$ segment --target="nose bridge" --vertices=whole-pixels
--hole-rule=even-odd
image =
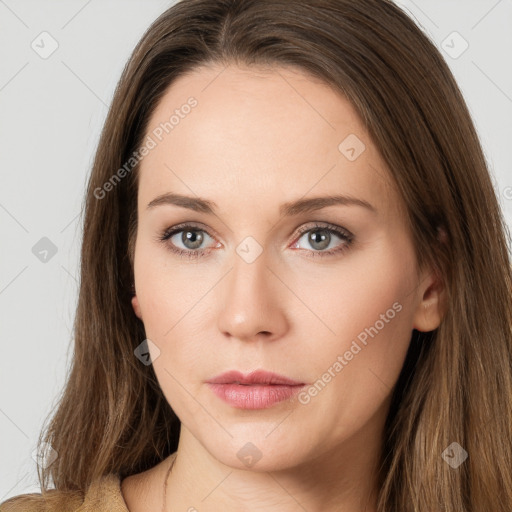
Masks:
[[[268,263],[268,250],[264,250],[262,246],[253,239],[251,240],[245,239],[236,247],[236,254],[233,255],[233,267],[229,281],[229,295],[227,299],[231,298],[241,306],[246,301],[254,303],[265,301],[269,298],[269,274],[271,274],[267,267]]]
[[[246,239],[239,244],[233,257],[232,270],[227,277],[224,292],[224,299],[219,318],[219,328],[226,334],[242,339],[248,339],[260,332],[275,333],[279,332],[284,326],[284,312],[279,306],[277,285],[276,280],[269,268],[270,264],[268,256],[269,252],[254,240]]]

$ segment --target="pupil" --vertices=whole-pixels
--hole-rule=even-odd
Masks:
[[[203,240],[203,236],[197,231],[193,231],[189,230],[191,231],[185,231],[182,236],[182,240],[185,246],[191,249],[197,249],[201,244]],[[191,247],[189,244],[190,242],[192,245]]]
[[[318,230],[316,231],[312,231],[309,236],[309,240],[313,247],[315,247],[315,244],[319,244],[321,246],[316,246],[317,249],[325,249],[329,244],[330,238],[330,234],[325,230]],[[316,235],[320,232],[320,236]]]

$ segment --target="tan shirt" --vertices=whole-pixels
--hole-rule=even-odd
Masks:
[[[25,494],[14,497],[18,499],[21,497],[25,498],[16,504],[9,504],[10,499],[0,505],[0,512],[119,512],[129,512],[129,511],[122,495],[120,486],[121,482],[119,476],[114,474],[110,474],[92,482],[87,492],[84,497],[81,493],[77,492],[64,496],[57,491],[53,490],[49,491],[50,496],[55,496],[46,503],[40,494]],[[38,500],[33,498],[38,496]]]

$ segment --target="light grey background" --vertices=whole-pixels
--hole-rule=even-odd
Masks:
[[[108,0],[30,1],[0,0],[0,169],[1,177],[0,200],[1,243],[0,288],[1,335],[0,383],[0,502],[11,496],[38,490],[36,464],[32,456],[43,420],[55,404],[64,383],[71,356],[72,326],[77,296],[77,283],[81,230],[79,214],[86,183],[101,129],[117,80],[135,44],[156,17],[174,2],[159,0]],[[422,27],[441,50],[465,95],[481,138],[508,225],[512,227],[512,33],[512,0],[396,0]],[[31,249],[45,236],[56,246],[56,254],[36,256]],[[51,49],[53,39],[59,44],[57,50],[45,59],[38,54]],[[466,40],[469,46],[462,54]]]

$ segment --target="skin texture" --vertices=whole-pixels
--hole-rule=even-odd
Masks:
[[[136,295],[132,301],[135,314],[143,321],[147,336],[161,351],[152,362],[161,388],[182,423],[177,459],[167,483],[167,510],[196,510],[335,511],[352,512],[375,509],[375,469],[391,394],[403,364],[413,329],[430,332],[440,324],[443,290],[430,269],[418,270],[411,239],[390,174],[351,104],[328,86],[296,69],[211,65],[180,77],[168,90],[149,122],[148,134],[193,95],[199,104],[142,160],[138,198],[138,226],[134,266]],[[361,333],[381,319],[395,304],[395,313],[357,353],[306,405],[295,398],[262,410],[240,410],[220,401],[204,381],[232,368],[247,373],[260,367],[312,385],[346,352]],[[121,487],[130,511],[162,510],[164,480],[169,463],[168,459],[151,470],[125,479]],[[157,240],[166,229],[184,222],[199,223],[205,252],[194,260],[172,253],[172,242]],[[377,212],[355,205],[334,206],[289,217],[279,216],[279,205],[292,200],[338,194],[348,195],[371,203]],[[169,204],[146,208],[150,201],[167,192],[203,197],[218,204],[215,216]],[[351,245],[333,233],[327,250],[307,238],[317,230],[314,223],[328,223],[349,231],[354,236]],[[352,162],[337,147],[351,133],[365,143],[365,150]],[[264,251],[250,264],[235,251],[241,242],[251,235]],[[262,458],[249,469],[236,455],[250,441],[258,450]],[[191,251],[183,242],[181,232],[171,238],[177,247]],[[322,257],[320,253],[345,246],[343,251]],[[299,233],[300,226],[313,231]]]

